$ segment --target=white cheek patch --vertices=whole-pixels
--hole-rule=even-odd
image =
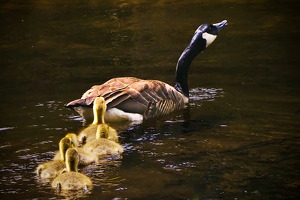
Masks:
[[[205,33],[202,34],[203,39],[207,40],[206,41],[206,47],[207,47],[215,40],[217,36],[215,35],[210,34],[205,32]]]

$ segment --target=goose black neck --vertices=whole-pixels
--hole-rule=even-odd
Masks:
[[[205,49],[205,46],[202,47],[204,48],[192,48],[196,45],[191,43],[184,51],[181,55],[179,59],[176,67],[175,78],[175,89],[184,95],[184,96],[189,97],[189,92],[188,81],[188,74],[189,68],[192,62],[192,61],[201,51]]]

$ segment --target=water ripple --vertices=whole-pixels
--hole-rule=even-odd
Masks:
[[[225,93],[222,88],[195,88],[188,91],[190,92],[190,96],[189,99],[191,100],[190,105],[193,106],[200,106],[198,105],[197,105],[196,101],[203,101],[201,100],[210,101],[214,101],[214,99],[219,97],[223,97]]]
[[[1,129],[0,127],[0,131],[11,130],[9,129],[14,129],[16,127],[2,127]]]

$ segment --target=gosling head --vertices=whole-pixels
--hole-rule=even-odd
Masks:
[[[104,121],[104,117],[107,107],[105,101],[106,100],[102,97],[96,97],[93,103],[93,107],[94,119],[93,123],[94,125],[100,123],[105,123]]]
[[[78,144],[80,144],[80,146],[84,145],[86,143],[87,139],[87,138],[86,134],[81,134],[78,139]]]
[[[109,126],[106,124],[100,124],[99,126],[98,124],[96,135],[96,139],[105,138],[107,139],[109,135]]]
[[[64,137],[69,138],[71,139],[71,143],[72,141],[75,148],[76,147],[78,146],[78,142],[77,135],[74,133],[69,133]]]
[[[101,109],[106,110],[107,107],[106,106],[105,99],[102,97],[96,97],[94,101],[94,108],[98,110],[103,110]]]
[[[67,172],[73,171],[76,172],[78,171],[78,169],[79,155],[77,149],[75,148],[69,148],[66,152],[66,168]]]
[[[61,156],[61,160],[64,161],[65,161],[65,155],[66,151],[70,148],[75,147],[74,142],[70,139],[72,138],[65,137],[61,139],[59,143],[59,148]]]

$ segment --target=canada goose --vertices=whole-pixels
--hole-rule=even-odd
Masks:
[[[85,118],[85,113],[89,111],[85,108],[92,108],[92,103],[97,96],[101,96],[105,98],[108,110],[105,115],[105,121],[111,121],[126,120],[130,121],[141,120],[150,118],[171,113],[173,111],[182,109],[189,100],[188,76],[188,72],[191,62],[197,55],[208,47],[216,38],[219,32],[227,25],[227,21],[226,20],[215,24],[203,24],[198,27],[191,41],[181,55],[178,61],[175,74],[175,86],[173,87],[166,83],[156,80],[144,80],[132,77],[114,78],[100,85],[95,85],[84,93],[81,98],[70,102],[64,106],[66,107],[74,109]]]
[[[115,129],[106,124],[105,123],[104,116],[107,108],[106,105],[105,101],[103,97],[96,97],[93,104],[93,111],[94,119],[93,123],[79,133],[78,138],[79,143],[82,145],[91,140],[96,138],[96,132],[97,130],[101,132],[102,136],[100,137],[105,138],[118,142],[117,133]]]
[[[100,157],[107,155],[120,155],[122,152],[123,154],[123,148],[120,144],[116,142],[105,138],[101,138],[101,131],[98,130],[102,128],[99,125],[97,130],[96,137],[96,138],[86,143],[83,147],[86,151],[91,152],[96,155]]]
[[[66,155],[66,168],[64,173],[64,171],[54,179],[52,183],[52,187],[61,190],[61,189],[66,190],[81,190],[79,189],[91,190],[93,186],[92,187],[92,182],[90,178],[85,175],[78,172],[78,166],[79,158],[78,153],[76,148],[71,148],[67,150]]]
[[[52,161],[46,162],[39,165],[36,169],[36,173],[42,178],[53,178],[57,176],[64,167],[65,169],[65,152],[66,152],[68,148],[74,147],[74,145],[71,139],[65,137],[61,139],[59,143],[59,151],[60,153],[58,158]]]
[[[80,147],[77,147],[77,145],[72,145],[72,147],[76,147],[77,151],[79,155],[79,164],[86,165],[93,163],[98,163],[99,159],[97,158],[99,157],[94,154]],[[77,136],[74,134],[68,134],[63,138],[68,138],[71,142],[73,144],[77,143]],[[63,152],[62,151],[58,151],[60,152],[57,152],[53,159],[54,161],[58,161],[62,160],[62,155],[65,155],[61,153]],[[63,151],[66,152],[66,151],[67,150]]]

